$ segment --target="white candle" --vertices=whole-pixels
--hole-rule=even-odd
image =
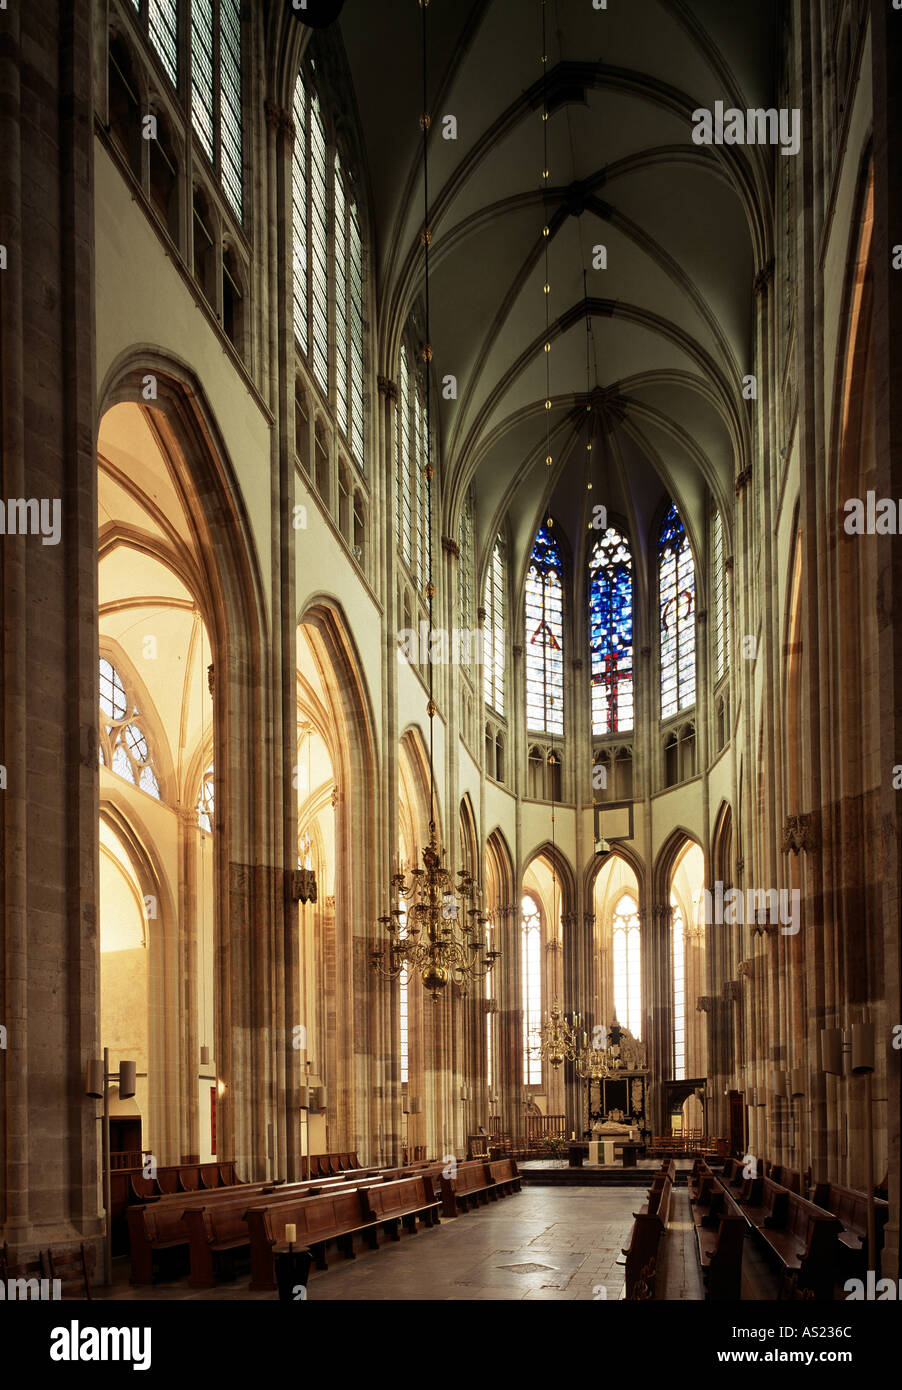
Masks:
[[[296,1239],[296,1225],[292,1223],[287,1223],[285,1227],[285,1238],[288,1243],[293,1243]]]

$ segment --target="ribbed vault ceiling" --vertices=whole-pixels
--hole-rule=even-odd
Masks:
[[[745,146],[698,147],[691,140],[693,110],[721,101],[742,108],[774,105],[774,5],[699,0],[613,0],[600,12],[586,0],[547,0],[549,188],[543,205],[543,166],[541,0],[482,0],[472,5],[433,0],[429,7],[431,330],[436,376],[456,375],[459,399],[437,402],[446,529],[451,533],[464,488],[473,481],[478,501],[481,555],[504,517],[509,518],[516,568],[522,569],[537,524],[550,511],[563,526],[577,561],[595,503],[625,523],[641,549],[668,491],[677,498],[696,543],[702,536],[706,488],[729,509],[733,478],[748,448],[750,417],[740,384],[750,368],[755,276],[772,254],[771,211],[775,151]],[[404,322],[423,290],[420,10],[408,0],[384,0],[378,5],[347,3],[340,22],[363,129],[372,190],[382,371],[390,371]],[[545,465],[545,280],[542,226],[549,225],[552,468]],[[442,139],[440,116],[457,116],[458,140]],[[593,269],[593,246],[606,247],[608,269]]]

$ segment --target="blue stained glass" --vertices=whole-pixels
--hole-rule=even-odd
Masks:
[[[660,641],[661,655],[661,714],[664,719],[695,702],[695,574],[690,545],[676,505],[672,503],[662,525],[658,546],[659,562]]]
[[[594,734],[615,733],[633,729],[633,609],[631,556],[628,541],[613,527],[609,527],[594,548],[590,560],[591,575],[589,604],[592,698],[592,728]]]
[[[526,579],[526,695],[527,727],[554,734],[563,734],[563,644],[561,558],[557,543],[546,527],[541,527],[537,534]]]

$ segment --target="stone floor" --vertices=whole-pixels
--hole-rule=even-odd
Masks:
[[[378,1252],[362,1248],[352,1262],[330,1249],[328,1271],[310,1273],[307,1301],[382,1301],[405,1300],[454,1301],[583,1301],[620,1299],[625,1270],[616,1261],[629,1237],[634,1212],[645,1198],[636,1188],[586,1187],[551,1188],[532,1186],[516,1194],[411,1236],[405,1233],[397,1244],[384,1239]],[[659,1251],[658,1296],[670,1301],[704,1300],[687,1188],[673,1188],[668,1231]],[[246,1272],[209,1290],[190,1289],[186,1279],[142,1289],[129,1286],[127,1263],[116,1261],[113,1291],[96,1290],[96,1298],[133,1301],[190,1300],[214,1301],[275,1300],[275,1293],[250,1292]],[[744,1245],[742,1299],[770,1300],[776,1297],[776,1280],[750,1237]]]
[[[620,1298],[624,1269],[615,1262],[628,1238],[639,1195],[635,1189],[593,1188],[542,1189],[534,1187],[410,1236],[405,1233],[397,1244],[385,1240],[378,1251],[361,1251],[353,1262],[330,1250],[328,1271],[310,1274],[308,1301],[471,1300],[564,1301]],[[108,1295],[98,1289],[97,1296],[125,1300],[272,1300],[275,1294],[250,1293],[246,1274],[208,1290],[190,1289],[186,1281],[140,1289],[129,1286],[125,1266],[115,1271],[120,1281]]]

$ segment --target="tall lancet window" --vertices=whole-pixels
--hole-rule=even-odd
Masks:
[[[671,898],[672,920],[672,987],[673,1009],[673,1079],[678,1080],[685,1079],[686,1053],[685,984],[685,925],[682,911],[672,894]]]
[[[561,558],[559,546],[548,530],[542,526],[537,534],[526,579],[526,629],[525,633],[527,726],[531,729],[553,734],[563,734],[563,639]]]
[[[617,1020],[637,1038],[641,1037],[641,939],[638,906],[631,894],[623,894],[615,906],[612,925],[614,1006]]]
[[[461,510],[459,520],[459,617],[461,628],[470,631],[472,624],[473,511],[472,495],[468,490]]]
[[[541,919],[537,903],[530,895],[523,895],[521,907],[521,962],[523,1041],[523,1085],[542,1085],[542,1061],[538,1046],[542,1020],[542,993],[541,978],[542,956],[542,938]]]
[[[226,197],[237,219],[242,220],[243,173],[241,75],[241,25],[239,0],[193,0],[191,7],[191,110],[192,124],[202,148],[220,181]],[[154,5],[155,46],[164,43],[164,12],[172,7]]]
[[[633,729],[633,610],[632,565],[629,544],[616,528],[610,526],[594,547],[589,561],[590,577],[589,610],[592,696],[592,734],[605,734],[622,732]]]
[[[659,568],[660,647],[661,667],[661,717],[665,718],[694,703],[696,678],[695,667],[695,572],[689,541],[676,505],[672,503],[663,522],[658,545]]]
[[[484,625],[484,698],[486,703],[500,715],[504,713],[505,614],[505,567],[503,543],[500,536],[495,540],[486,580],[483,605],[486,615]]]
[[[714,653],[715,681],[719,681],[729,667],[730,659],[729,588],[729,577],[725,562],[723,540],[723,529],[720,511],[715,511],[712,524],[712,562],[714,629]]]

